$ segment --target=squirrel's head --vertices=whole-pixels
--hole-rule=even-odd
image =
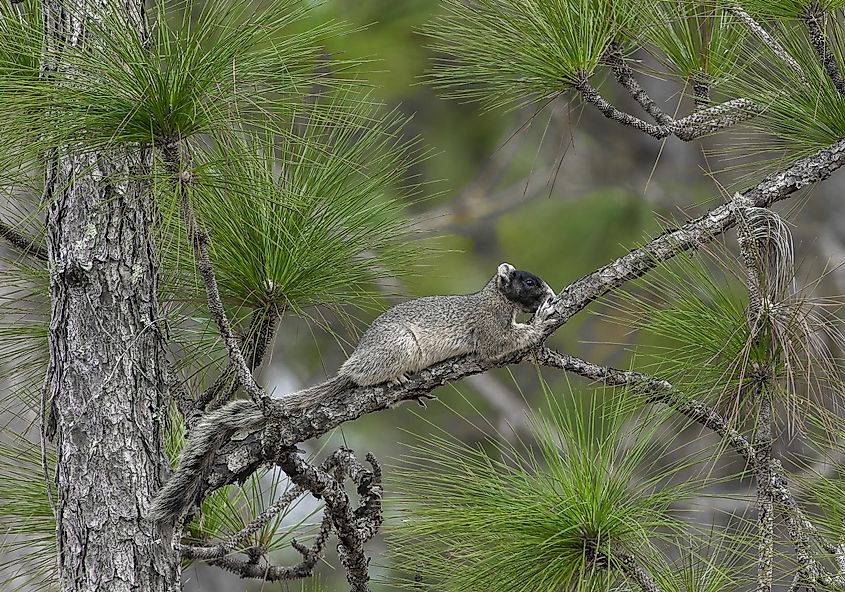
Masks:
[[[548,299],[555,296],[553,290],[539,277],[527,271],[518,270],[508,263],[503,263],[498,267],[496,279],[496,287],[503,295],[523,312],[528,313],[534,313]]]

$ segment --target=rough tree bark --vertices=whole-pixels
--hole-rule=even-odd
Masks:
[[[179,589],[179,559],[171,544],[172,533],[143,519],[148,501],[162,484],[164,461],[163,403],[166,392],[164,346],[157,293],[157,259],[153,232],[154,204],[142,175],[151,166],[151,150],[141,147],[114,148],[107,151],[84,152],[75,147],[62,147],[48,161],[47,195],[50,200],[46,231],[50,274],[51,322],[49,335],[50,359],[46,387],[51,406],[49,429],[57,449],[57,526],[58,564],[63,592],[169,591]],[[44,0],[46,55],[54,56],[61,45],[85,42],[79,4]],[[128,24],[144,35],[143,1],[121,3]],[[83,10],[95,17],[102,4],[87,3]],[[64,67],[60,62],[46,65],[45,72]]]

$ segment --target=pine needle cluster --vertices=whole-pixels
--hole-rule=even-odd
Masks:
[[[547,394],[548,407],[533,421],[532,434],[537,449],[522,443],[511,445],[489,438],[481,448],[466,444],[446,434],[426,435],[424,444],[410,448],[398,473],[398,521],[389,538],[397,567],[411,576],[406,588],[457,591],[511,590],[517,592],[551,592],[559,590],[602,590],[625,579],[619,558],[625,553],[657,558],[656,541],[673,539],[679,523],[670,508],[689,493],[690,483],[674,485],[665,481],[677,464],[662,465],[667,448],[654,437],[659,422],[629,422],[624,392],[596,391],[591,393]]]

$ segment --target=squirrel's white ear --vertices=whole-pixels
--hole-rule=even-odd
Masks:
[[[513,271],[515,271],[514,267],[508,263],[503,263],[498,266],[497,274],[500,278],[504,279],[508,279]]]

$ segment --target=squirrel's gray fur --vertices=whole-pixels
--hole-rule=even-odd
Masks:
[[[292,408],[304,406],[318,397],[335,395],[352,386],[366,386],[389,382],[404,382],[409,375],[453,356],[474,353],[488,361],[493,361],[530,345],[542,335],[542,325],[515,322],[517,313],[535,313],[555,294],[543,280],[529,272],[517,270],[509,264],[502,262],[493,278],[478,292],[467,295],[432,296],[410,300],[390,308],[375,320],[362,336],[356,348],[339,369],[337,376],[323,383],[284,397]],[[152,520],[176,519],[193,504],[202,478],[219,447],[237,431],[257,428],[263,424],[264,417],[258,405],[239,399],[205,416],[192,431],[174,474],[157,496],[149,513]]]
[[[221,408],[206,414],[193,429],[182,451],[179,462],[173,474],[157,495],[148,513],[150,520],[162,520],[169,517],[178,518],[185,511],[192,506],[199,492],[202,477],[206,472],[214,458],[214,454],[226,440],[239,431],[259,427],[266,419],[261,409],[250,401],[245,399],[233,401]]]

